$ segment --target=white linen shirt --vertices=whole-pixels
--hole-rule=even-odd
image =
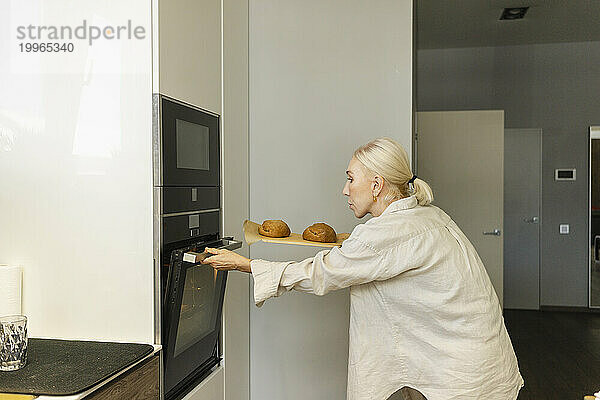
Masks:
[[[259,306],[268,298],[280,295],[292,289],[322,295],[336,289],[350,287],[350,313],[347,400],[384,400],[402,387],[407,386],[417,389],[429,400],[471,399],[514,400],[523,384],[514,351],[505,327],[498,299],[482,263],[473,246],[450,217],[436,206],[418,206],[415,197],[411,196],[394,202],[379,216],[357,226],[342,246],[318,252],[314,257],[300,262],[273,262],[262,260],[251,260],[255,302]]]

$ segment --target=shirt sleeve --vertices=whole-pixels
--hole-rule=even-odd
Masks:
[[[276,262],[261,260],[252,260],[251,267],[254,280],[254,296],[256,305],[260,307],[267,298],[279,296],[292,289],[299,291],[322,295],[334,290],[370,282],[376,280],[383,280],[391,277],[385,257],[360,239],[350,237],[339,247],[321,251],[311,258],[298,262]]]

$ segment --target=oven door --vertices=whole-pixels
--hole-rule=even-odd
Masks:
[[[158,99],[160,106],[160,161],[161,169],[159,179],[161,179],[160,186],[220,186],[219,127],[219,117],[215,115],[192,106],[160,95]]]
[[[223,239],[216,242],[200,244],[176,250],[171,253],[171,260],[165,304],[165,340],[163,344],[165,351],[165,398],[176,399],[188,392],[221,361],[218,343],[221,324],[221,318],[227,275],[226,271],[216,271],[208,265],[197,263],[193,252],[203,252],[205,247],[215,247],[233,249],[241,247],[241,242]]]

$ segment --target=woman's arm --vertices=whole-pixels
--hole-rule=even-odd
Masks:
[[[366,244],[359,240],[351,237],[345,241],[342,247],[335,247],[330,250],[324,250],[311,257],[299,262],[276,262],[261,260],[251,260],[227,250],[207,249],[211,254],[217,254],[206,259],[203,263],[210,264],[213,268],[227,270],[236,269],[246,272],[252,272],[254,280],[254,292],[255,302],[259,305],[268,298],[278,296],[292,289],[300,291],[323,295],[331,291],[376,280],[383,280],[392,277],[387,269],[387,263],[383,256]]]
[[[242,272],[252,273],[250,264],[251,260],[230,250],[213,248],[206,248],[204,251],[213,255],[206,258],[202,261],[202,264],[208,264],[218,270],[238,270]]]

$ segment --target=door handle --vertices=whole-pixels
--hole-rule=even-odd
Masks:
[[[499,229],[495,229],[492,231],[485,231],[484,230],[483,235],[491,235],[500,236],[501,234],[501,230]]]
[[[211,255],[205,251],[201,253],[193,252],[192,251],[184,253],[183,258],[183,262],[194,263],[194,264],[201,263],[205,259]],[[221,249],[234,250],[242,247],[242,242],[233,240],[232,241],[233,237],[222,238],[223,245],[216,248]]]
[[[539,217],[535,216],[534,216],[530,218],[524,218],[523,220],[524,222],[536,224],[539,223]]]
[[[597,264],[598,263],[600,262],[600,236],[596,235],[594,239],[594,260]]]

